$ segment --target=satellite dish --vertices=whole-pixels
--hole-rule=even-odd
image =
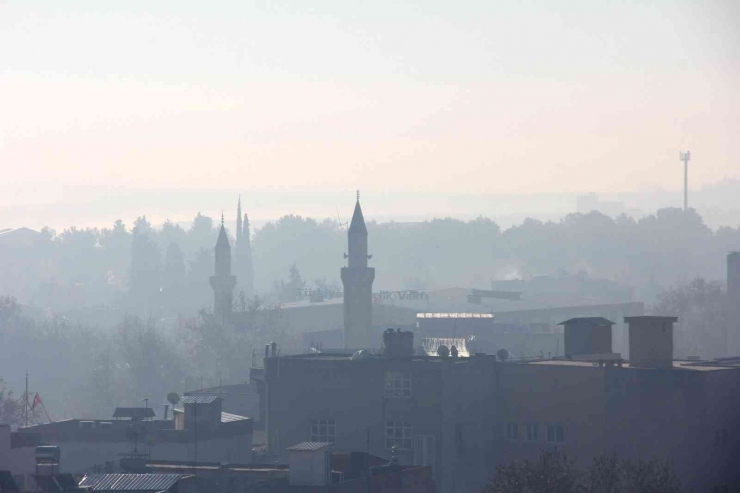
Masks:
[[[507,350],[505,349],[499,349],[501,350],[497,351],[497,356],[500,361],[504,361],[508,358],[509,354]]]
[[[172,392],[167,395],[167,400],[170,404],[174,406],[175,405],[180,401],[180,397],[177,393],[173,392]]]

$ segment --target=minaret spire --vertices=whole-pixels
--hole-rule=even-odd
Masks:
[[[344,287],[344,319],[345,347],[349,349],[357,349],[373,347],[377,347],[378,341],[373,341],[372,324],[372,287],[375,273],[374,268],[368,267],[368,235],[359,199],[359,189],[356,204],[348,231],[348,266],[341,269],[341,276]]]
[[[241,202],[241,198],[239,194],[237,212],[236,235],[236,244],[235,246],[238,253],[240,249],[240,241],[242,237],[242,223]]]
[[[225,320],[230,314],[232,310],[232,300],[233,292],[236,282],[236,277],[231,274],[231,250],[225,228],[224,223],[224,216],[222,212],[221,226],[215,248],[215,270],[214,275],[210,279],[210,283],[214,291],[214,314]]]

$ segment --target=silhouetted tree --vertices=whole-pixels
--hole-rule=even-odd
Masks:
[[[303,298],[303,294],[306,284],[301,275],[295,263],[291,265],[289,272],[289,277],[287,281],[288,282],[281,280],[274,283],[276,294],[277,292],[278,301],[282,303],[296,301]]]
[[[7,386],[4,380],[0,376],[0,424],[17,425],[22,424],[23,408],[22,398],[16,398],[12,390],[8,390]]]
[[[709,282],[702,278],[696,278],[688,284],[669,289],[659,293],[658,298],[653,310],[656,314],[679,317],[675,333],[675,344],[677,352],[680,356],[695,355],[707,358],[727,356],[728,346],[728,333],[730,329],[731,321],[727,299],[723,284],[717,281]]]
[[[130,290],[135,306],[143,307],[157,311],[161,299],[161,259],[159,249],[153,238],[153,230],[150,224],[143,215],[135,221],[133,232],[130,284]]]
[[[166,306],[170,309],[176,309],[183,306],[182,299],[183,292],[185,288],[186,270],[182,251],[177,243],[171,243],[167,249],[165,257],[165,264],[163,276],[163,300]]]
[[[574,462],[558,450],[542,450],[540,456],[536,461],[514,461],[497,467],[495,475],[483,490],[484,493],[679,493],[683,490],[670,462],[657,459],[620,461],[615,455],[601,455],[594,457],[590,465],[584,470],[577,468]]]

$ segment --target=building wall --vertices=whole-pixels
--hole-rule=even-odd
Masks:
[[[133,447],[132,442],[120,442],[68,441],[54,444],[60,446],[61,456],[61,471],[73,473],[90,472],[96,468],[103,469],[107,461],[115,462],[120,459],[122,454],[132,453]],[[198,441],[197,452],[197,458],[198,462],[251,463],[251,433],[248,437],[241,435]],[[194,442],[187,441],[174,443],[156,443],[149,448],[151,460],[188,461],[196,461],[196,450]],[[138,447],[139,454],[148,450],[141,442]]]
[[[499,462],[507,462],[513,459],[535,459],[542,449],[557,447],[583,466],[587,466],[595,455],[615,453],[620,459],[669,459],[687,491],[711,491],[714,486],[737,484],[740,478],[736,470],[739,426],[733,415],[740,404],[737,389],[740,384],[740,372],[732,369],[650,369],[621,367],[594,367],[584,363],[554,362],[550,364],[500,364],[498,443],[500,447]],[[546,423],[563,423],[564,441],[560,443],[548,443]],[[526,423],[540,423],[539,441],[526,442]],[[515,422],[518,426],[518,440],[507,439],[506,426]]]
[[[89,429],[81,429],[79,420],[70,420],[36,426],[25,429],[22,433],[38,433],[43,444],[59,446],[61,454],[60,467],[62,472],[90,472],[96,467],[102,469],[107,462],[119,460],[123,454],[131,454],[134,450],[134,440],[127,437],[128,424],[124,421],[111,421],[112,425],[106,429],[100,428],[100,422],[92,422],[96,425]],[[252,424],[250,419],[222,424],[217,430],[197,429],[197,460],[208,462],[247,463],[252,462]],[[151,458],[157,460],[179,460],[196,461],[195,441],[196,435],[192,430],[177,431],[171,428],[163,429],[156,427],[171,426],[172,422],[151,421],[148,437],[139,438],[137,445],[137,453],[150,453]]]
[[[740,449],[740,421],[736,420],[740,402],[740,370],[729,368],[685,366],[675,363],[672,369],[596,366],[590,363],[560,360],[500,363],[485,355],[462,359],[422,358],[395,361],[381,358],[353,361],[347,358],[320,355],[267,359],[268,431],[270,452],[284,461],[287,447],[310,439],[310,419],[335,419],[337,451],[365,451],[389,459],[392,453],[385,442],[385,423],[392,420],[411,423],[413,437],[432,437],[437,445],[433,470],[440,491],[478,492],[497,465],[516,459],[536,459],[542,450],[557,447],[586,467],[595,455],[615,453],[621,459],[670,459],[686,490],[711,491],[716,486],[740,484],[736,451]],[[408,372],[412,380],[412,398],[385,398],[385,373],[389,371]],[[414,463],[413,450],[400,450],[397,457],[402,464]],[[538,424],[537,440],[527,441],[527,424]],[[548,424],[553,425],[553,440],[548,440]],[[516,428],[516,440],[507,430]]]
[[[386,442],[386,422],[410,423],[412,431],[411,450],[398,450],[397,457],[402,464],[413,464],[413,438],[418,437],[433,437],[436,447],[434,468],[438,485],[449,491],[455,481],[456,491],[474,491],[483,485],[490,471],[482,466],[490,454],[489,446],[493,437],[495,402],[491,393],[485,390],[494,388],[495,362],[493,357],[481,357],[444,361],[438,358],[397,360],[378,358],[352,361],[348,358],[314,357],[296,357],[269,358],[267,362],[268,452],[285,461],[287,447],[310,439],[311,420],[334,419],[336,428],[335,449],[339,451],[364,451],[389,459],[393,453]],[[410,398],[385,397],[385,377],[389,370],[411,375],[412,394]]]
[[[290,468],[289,473],[289,481],[290,485],[303,486],[325,486],[330,480],[327,461],[331,460],[326,456],[331,452],[327,449],[312,451],[288,451]]]
[[[496,440],[498,449],[497,462],[507,462],[513,459],[536,459],[543,448],[558,446],[570,456],[580,459],[585,463],[591,456],[604,450],[602,437],[605,426],[606,396],[604,390],[604,370],[593,366],[545,365],[508,363],[499,366],[498,418]],[[548,425],[561,426],[564,435],[562,443],[548,441]],[[527,423],[538,425],[537,441],[527,441]],[[507,426],[516,426],[518,438],[507,437]]]

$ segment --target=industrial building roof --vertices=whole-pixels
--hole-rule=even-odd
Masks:
[[[418,313],[416,318],[494,318],[493,314],[489,313]]]
[[[316,451],[330,446],[333,444],[326,442],[304,442],[288,447],[288,451]]]
[[[81,487],[88,487],[93,491],[138,491],[145,492],[149,491],[156,492],[165,491],[171,488],[183,476],[178,474],[91,474],[84,477],[80,484]]]

